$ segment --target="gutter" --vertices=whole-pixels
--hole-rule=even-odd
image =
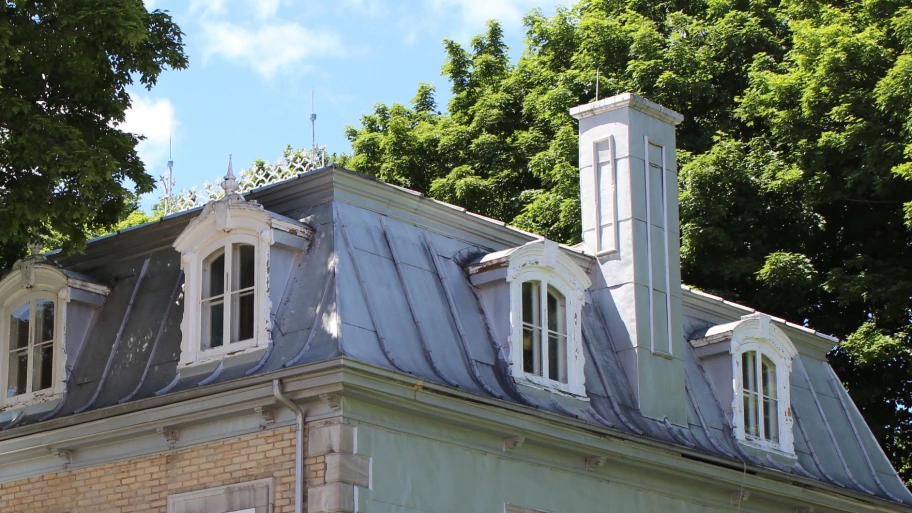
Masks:
[[[294,412],[296,417],[295,467],[295,513],[303,513],[303,488],[302,484],[303,470],[303,462],[304,440],[303,436],[306,411],[296,404],[283,394],[281,380],[275,378],[272,383],[273,385],[273,395],[279,402]]]

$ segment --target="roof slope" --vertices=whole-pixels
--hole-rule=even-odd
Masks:
[[[797,462],[747,453],[735,440],[728,420],[691,347],[686,343],[685,373],[688,404],[688,426],[678,426],[641,416],[599,310],[588,304],[583,310],[583,336],[586,354],[585,374],[589,403],[517,388],[510,375],[507,361],[488,324],[481,302],[455,257],[461,252],[486,252],[504,248],[486,248],[336,199],[317,204],[283,199],[281,214],[306,221],[317,230],[309,248],[297,261],[286,285],[280,303],[274,307],[273,343],[260,359],[225,367],[221,365],[191,376],[178,376],[183,279],[177,254],[167,243],[143,256],[78,269],[113,286],[68,373],[68,393],[54,411],[0,414],[0,427],[5,430],[58,417],[326,359],[340,355],[471,392],[537,408],[644,437],[701,451],[733,462],[761,466],[901,503],[912,504],[912,496],[901,482],[828,363],[803,354],[797,358],[790,378]],[[146,227],[169,234],[180,233],[176,228]],[[331,168],[319,173],[349,173]],[[390,188],[391,194],[410,194]]]

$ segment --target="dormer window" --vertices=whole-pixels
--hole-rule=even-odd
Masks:
[[[581,312],[590,283],[588,276],[567,250],[549,240],[538,240],[519,247],[489,254],[465,268],[472,282],[479,290],[483,304],[496,335],[502,342],[513,377],[517,383],[578,396],[586,396],[583,369],[585,361],[582,343]]]
[[[0,321],[0,386],[4,386],[0,399],[0,410],[34,405],[59,398],[65,389],[65,368],[68,353],[75,354],[81,344],[91,318],[104,301],[110,289],[89,277],[62,270],[55,264],[48,262],[43,256],[35,254],[14,264],[11,272],[0,280],[0,298],[2,309]],[[77,317],[81,320],[67,327],[67,318]]]
[[[271,341],[273,306],[279,303],[284,286],[270,288],[270,281],[281,284],[287,279],[297,255],[306,248],[314,230],[302,223],[271,213],[255,202],[247,201],[237,193],[237,183],[229,165],[229,171],[222,184],[227,194],[222,199],[208,203],[198,217],[191,222],[173,245],[181,254],[181,264],[185,274],[184,305],[181,352],[179,368],[220,360],[230,355],[238,355],[266,349]]]
[[[710,327],[704,333],[690,341],[705,369],[730,418],[735,435],[742,443],[763,449],[772,450],[790,455],[794,455],[789,378],[793,359],[797,356],[797,350],[782,330],[772,323],[770,317],[763,314],[751,314],[739,321]]]

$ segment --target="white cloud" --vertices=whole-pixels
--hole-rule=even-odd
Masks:
[[[574,0],[431,0],[425,4],[424,10],[418,14],[409,8],[404,14],[406,26],[411,26],[404,33],[407,40],[413,41],[418,39],[418,32],[426,33],[431,32],[439,33],[443,30],[442,36],[466,42],[473,36],[485,31],[485,23],[490,20],[498,20],[506,31],[521,30],[524,16],[534,8],[540,6],[545,13],[558,5],[570,5]]]
[[[298,71],[305,71],[311,67],[305,60],[319,56],[339,56],[345,53],[344,45],[338,35],[329,31],[308,28],[293,22],[279,22],[261,23],[254,29],[248,29],[237,24],[225,21],[216,21],[203,23],[203,56],[204,60],[212,56],[218,56],[230,61],[248,66],[266,79],[272,79],[276,74]]]
[[[178,125],[173,106],[168,98],[154,99],[136,94],[131,94],[132,104],[131,108],[127,110],[125,122],[119,128],[125,131],[147,137],[137,145],[137,150],[147,169],[151,171],[158,168],[164,168],[169,154],[170,139]]]
[[[248,9],[252,10],[260,19],[266,19],[275,16],[281,4],[288,3],[289,0],[236,0],[232,3],[242,5]],[[190,11],[194,13],[209,16],[220,16],[226,14],[226,6],[232,0],[191,0],[190,5]]]

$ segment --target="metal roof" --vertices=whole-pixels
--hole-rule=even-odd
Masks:
[[[466,241],[479,239],[479,235],[453,236],[451,228],[445,235],[396,211],[395,199],[412,193],[382,185],[384,198],[372,198],[380,208],[363,208],[332,194],[296,201],[281,193],[282,187],[298,187],[295,179],[268,189],[282,207],[278,214],[306,221],[316,229],[310,248],[296,263],[280,301],[274,308],[273,343],[260,359],[215,366],[190,376],[177,374],[181,335],[183,277],[177,252],[168,244],[195,213],[190,213],[134,230],[127,236],[145,241],[141,251],[111,245],[116,236],[94,243],[106,251],[90,248],[86,256],[57,260],[77,266],[81,273],[110,286],[111,291],[78,354],[70,355],[67,394],[53,410],[0,413],[0,427],[13,433],[17,427],[127,402],[227,381],[297,365],[343,356],[474,393],[544,410],[731,460],[734,466],[760,466],[896,502],[912,503],[912,495],[904,486],[828,363],[803,353],[796,358],[790,382],[797,461],[745,450],[737,443],[717,397],[689,344],[685,360],[688,426],[678,426],[641,415],[599,310],[590,304],[582,309],[588,405],[547,394],[532,394],[516,386],[475,291],[455,257],[459,252],[493,252],[509,246],[485,247]],[[344,175],[344,180],[365,180],[350,172],[330,168],[317,173]],[[453,217],[468,215],[451,209]]]

